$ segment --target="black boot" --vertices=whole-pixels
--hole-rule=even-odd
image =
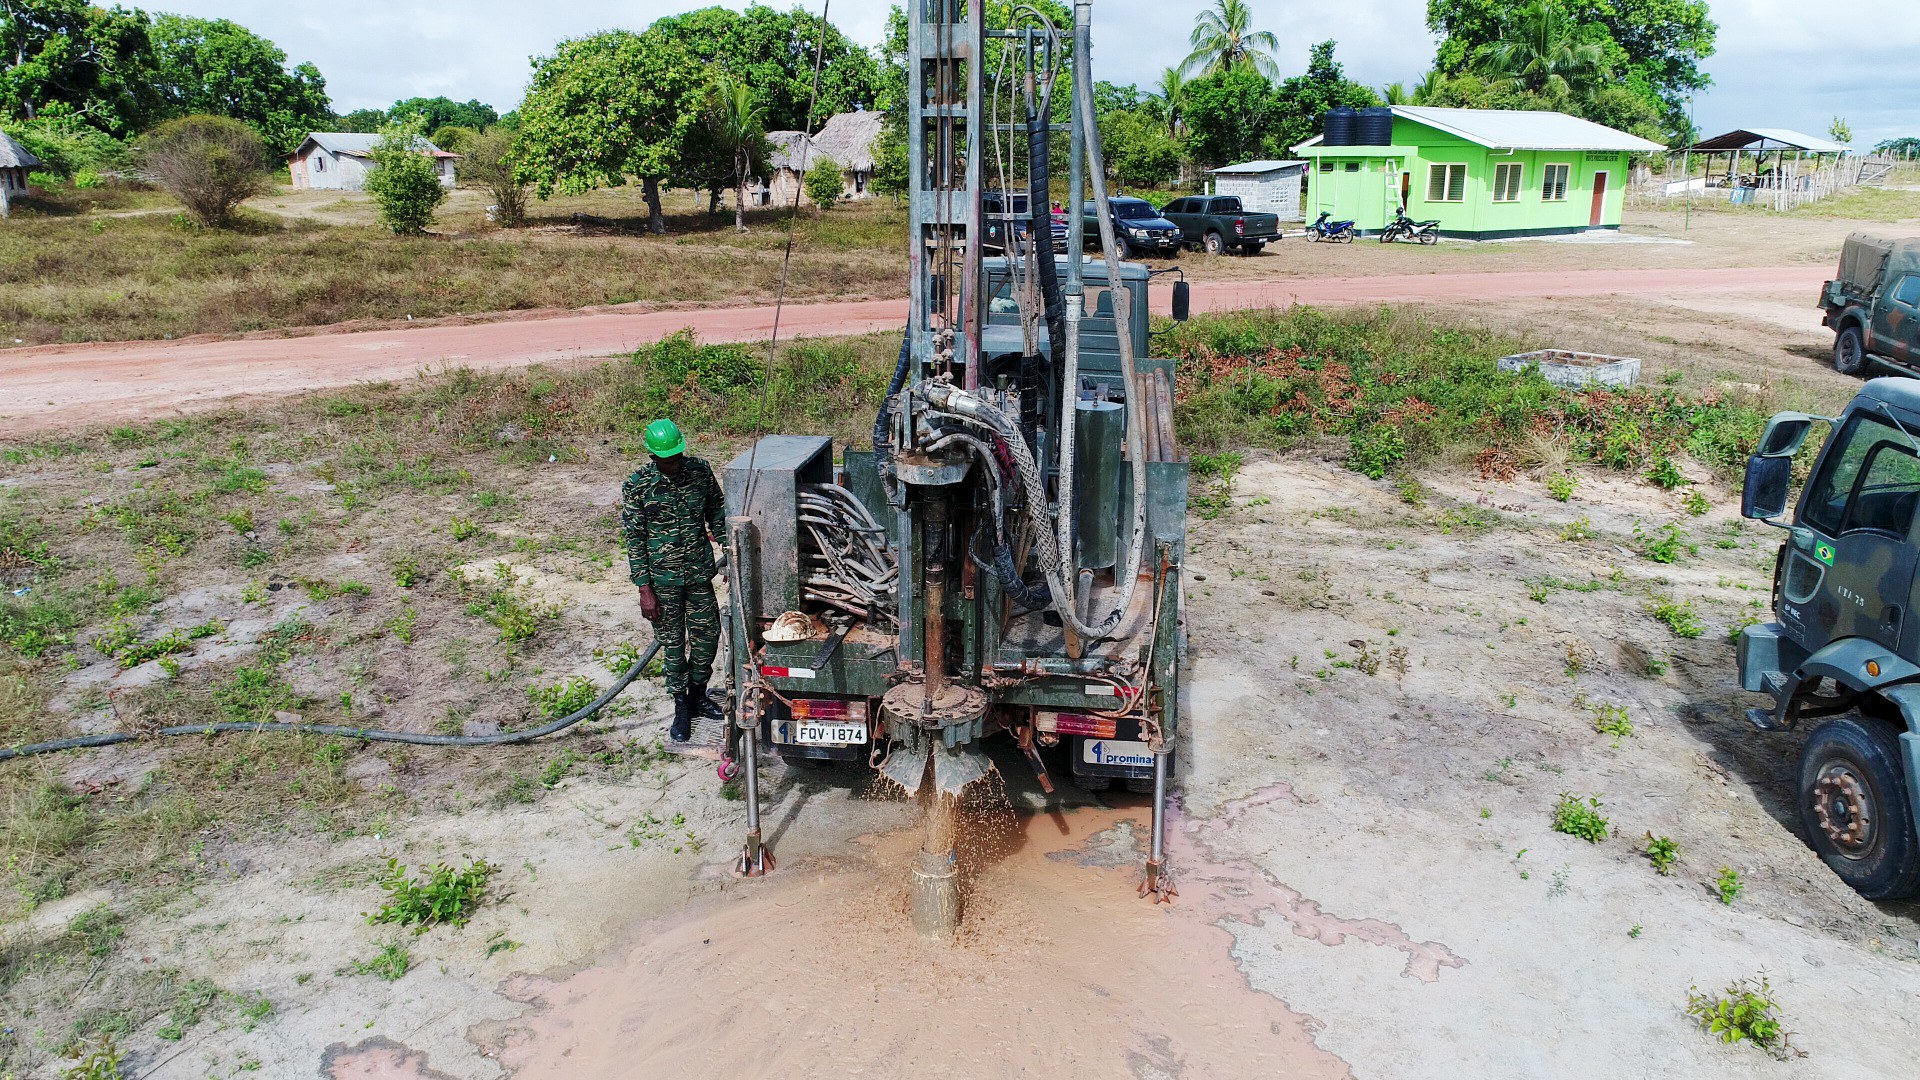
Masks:
[[[689,693],[673,694],[674,708],[674,716],[670,729],[670,739],[676,743],[686,743],[691,735],[692,703]]]
[[[724,710],[709,697],[706,683],[690,684],[689,695],[691,699],[693,716],[716,721],[724,719]]]

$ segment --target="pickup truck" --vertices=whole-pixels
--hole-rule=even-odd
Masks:
[[[1820,298],[1824,324],[1837,332],[1832,356],[1834,369],[1842,374],[1866,376],[1875,360],[1906,369],[1909,375],[1920,371],[1920,238],[1896,239],[1856,232],[1845,240],[1836,278],[1825,283]]]
[[[1182,245],[1180,228],[1165,218],[1147,201],[1131,197],[1113,197],[1109,199],[1120,259],[1125,260],[1144,254],[1155,254],[1167,257],[1177,257]],[[1090,199],[1086,205],[1084,228],[1086,246],[1097,249],[1099,243],[1097,212]]]
[[[1278,218],[1274,214],[1245,212],[1239,196],[1189,196],[1173,200],[1162,211],[1163,216],[1177,225],[1185,242],[1216,255],[1232,249],[1251,255],[1258,254],[1264,245],[1281,239]]]
[[[1009,196],[1002,192],[990,190],[982,193],[982,214],[985,227],[984,252],[997,255],[1005,253],[1007,219],[1005,214],[1013,214],[1012,233],[1016,242],[1023,240],[1031,233],[1029,195],[1017,192]],[[1068,231],[1062,215],[1053,213],[1050,224],[1051,240],[1056,251],[1064,251]]]

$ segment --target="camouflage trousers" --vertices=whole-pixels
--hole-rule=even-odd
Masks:
[[[704,685],[710,680],[720,634],[720,622],[714,591],[710,581],[697,581],[691,584],[670,586],[655,585],[654,589],[658,602],[659,617],[654,623],[655,635],[660,644],[664,674],[664,685],[668,692],[676,695],[686,692],[690,685]]]

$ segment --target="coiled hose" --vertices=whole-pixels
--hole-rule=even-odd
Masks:
[[[598,713],[634,681],[658,652],[661,644],[656,640],[620,678],[593,702],[572,713],[537,727],[482,736],[458,736],[423,734],[325,724],[287,723],[275,721],[247,722],[225,722],[162,728],[149,732],[123,732],[99,733],[15,747],[0,748],[0,761],[58,751],[114,745],[155,736],[205,735],[234,732],[271,732],[328,735],[374,742],[392,742],[418,745],[468,747],[519,744],[554,734]]]

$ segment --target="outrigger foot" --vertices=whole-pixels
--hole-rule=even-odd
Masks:
[[[763,876],[776,868],[776,861],[772,850],[756,837],[751,837],[743,847],[743,851],[735,863],[734,872],[736,877],[747,878],[755,878]]]

